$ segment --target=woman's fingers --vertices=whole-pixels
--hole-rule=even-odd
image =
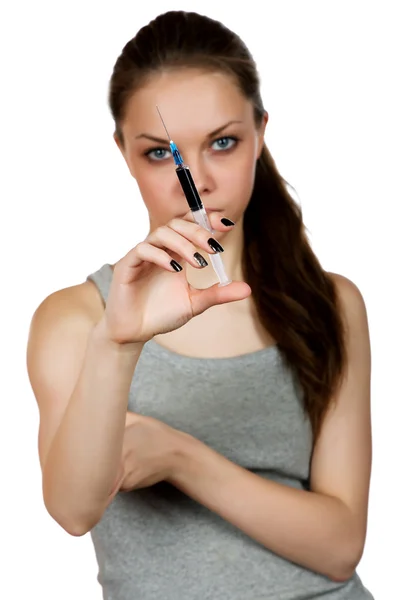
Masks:
[[[214,230],[220,232],[227,232],[231,230],[236,224],[230,219],[222,212],[212,212],[207,214],[211,225]]]
[[[117,262],[114,268],[114,274],[120,284],[130,284],[134,278],[134,269],[140,266],[145,262],[154,264],[168,271],[175,272],[178,270],[172,266],[173,258],[163,249],[157,247],[145,241],[139,243],[124,256],[121,260]]]
[[[199,315],[212,306],[241,300],[251,295],[251,289],[249,285],[244,282],[234,281],[228,285],[219,287],[219,284],[215,284],[209,288],[203,289],[199,289],[191,288],[191,302],[194,316]]]
[[[209,254],[213,254],[224,251],[223,246],[213,237],[213,233],[209,231],[194,221],[190,210],[183,218],[174,218],[165,225],[159,227],[149,234],[146,240],[151,243],[159,247],[167,247],[186,259],[190,263],[196,266],[193,256],[196,251],[196,248],[200,248]],[[222,224],[221,218],[221,213],[210,213],[210,222],[212,229],[215,224],[215,231],[220,231],[230,229],[234,226],[228,227]],[[173,233],[178,234],[178,237],[173,235]]]
[[[206,252],[212,252],[211,248],[204,239],[210,239],[210,233],[195,224],[184,221],[180,218],[175,225],[175,229],[168,225],[157,227],[147,238],[147,242],[159,248],[164,248],[168,251],[176,254],[195,267],[202,268],[208,264],[204,256],[199,253],[196,249],[206,246]]]
[[[146,239],[138,244],[125,255],[115,266],[114,270],[121,283],[130,283],[134,278],[132,270],[139,266],[144,262],[152,263],[169,271],[177,271],[182,270],[180,260],[186,261],[196,268],[205,268],[208,264],[206,258],[198,252],[198,248],[209,254],[214,254],[218,252],[223,252],[223,248],[208,230],[194,222],[192,212],[188,211],[183,217],[173,219],[165,225],[158,227],[148,235]],[[216,231],[230,230],[234,225],[225,226],[221,219],[225,218],[219,211],[208,214],[211,226]]]
[[[211,225],[212,229],[219,232],[226,232],[231,230],[236,224],[226,215],[222,211],[214,212],[206,212]],[[192,211],[189,210],[182,218],[183,219],[190,222],[194,222]]]

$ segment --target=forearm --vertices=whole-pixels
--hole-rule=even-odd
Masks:
[[[65,413],[48,453],[43,469],[43,493],[46,506],[52,516],[63,526],[72,533],[78,534],[94,525],[104,509],[109,495],[115,483],[121,457],[129,390],[131,382],[143,345],[119,346],[107,341],[101,322],[93,330],[89,338],[85,357],[81,372]]]
[[[350,511],[340,500],[312,492],[297,489],[265,479],[235,464],[202,443],[192,438],[182,451],[170,482],[188,495],[240,529],[249,536],[280,556],[338,581],[345,580],[350,577],[356,565],[354,528]]]

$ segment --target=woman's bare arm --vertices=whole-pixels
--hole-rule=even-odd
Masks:
[[[40,411],[39,454],[43,477],[43,497],[48,512],[64,529],[73,535],[82,535],[91,529],[101,517],[113,492],[119,473],[130,383],[144,344],[118,345],[108,340],[104,327],[101,304],[95,312],[90,294],[98,294],[90,282],[56,292],[44,300],[33,315],[29,335],[27,357],[28,374]]]

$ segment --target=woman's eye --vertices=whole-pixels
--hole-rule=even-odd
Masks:
[[[216,140],[215,141],[212,145],[213,149],[218,151],[223,150],[228,150],[232,148],[237,143],[238,139],[232,136],[228,136],[226,137],[222,137]]]
[[[149,160],[157,161],[161,161],[166,159],[164,158],[168,158],[171,154],[170,150],[169,150],[162,148],[156,148],[146,152],[145,155],[151,159]]]
[[[145,152],[145,156],[150,160],[154,162],[160,162],[166,160],[172,156],[171,150],[159,147],[151,149]],[[214,141],[212,145],[212,149],[217,151],[217,152],[231,149],[238,143],[238,138],[231,136],[225,136],[218,139]]]

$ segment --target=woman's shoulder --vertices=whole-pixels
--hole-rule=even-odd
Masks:
[[[364,299],[361,290],[353,280],[341,274],[329,272],[326,272],[328,276],[334,284],[338,299],[343,312],[349,319],[359,318],[361,315],[366,316],[366,308]]]
[[[100,320],[104,312],[104,304],[98,289],[92,281],[88,280],[81,283],[66,287],[55,291],[45,297],[36,309],[32,320],[40,318],[40,321],[54,321],[58,320],[67,321],[83,319],[94,324]]]
[[[355,282],[349,278],[341,274],[337,273],[330,272],[326,272],[326,273],[333,283],[337,291],[341,297],[355,297],[357,296],[362,297],[361,291]]]

